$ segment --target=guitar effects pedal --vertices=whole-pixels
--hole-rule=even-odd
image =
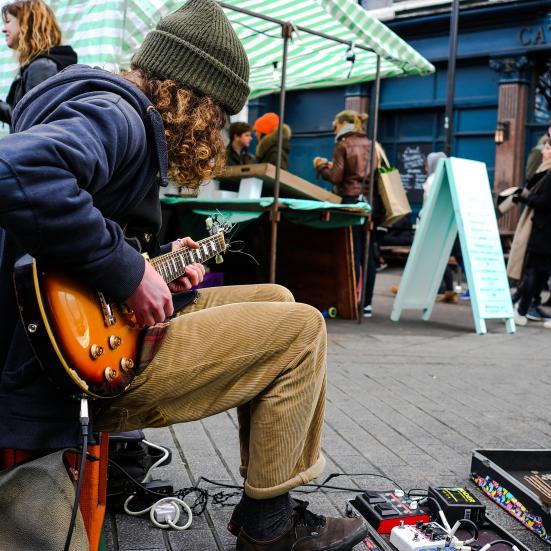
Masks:
[[[427,523],[430,521],[429,515],[417,507],[417,501],[409,498],[399,491],[388,492],[366,491],[352,500],[351,503],[374,528],[381,534],[390,534],[392,529],[402,523],[406,525],[414,525],[418,522]]]
[[[448,522],[452,527],[457,520],[466,519],[470,520],[479,526],[485,521],[485,507],[468,489],[457,487],[429,487],[428,491],[428,495],[436,500],[444,513]],[[436,504],[429,499],[428,506],[435,515],[437,512]]]
[[[448,543],[449,538],[447,533],[439,524],[432,522],[426,524],[419,522],[416,526],[404,525],[395,526],[392,530],[390,536],[390,543],[399,551],[443,551],[455,549]]]

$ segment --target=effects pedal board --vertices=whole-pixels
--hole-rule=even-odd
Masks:
[[[368,522],[380,534],[390,534],[392,529],[402,523],[406,525],[414,525],[418,522],[424,523],[428,523],[430,519],[428,514],[418,508],[416,500],[409,498],[399,491],[380,492],[376,491],[366,491],[355,498],[350,502],[354,507]]]
[[[442,551],[455,549],[452,546],[448,547],[448,535],[444,528],[434,522],[424,523],[418,522],[416,526],[404,525],[397,526],[392,529],[390,536],[390,543],[399,551]]]
[[[375,529],[369,522],[364,522],[368,530],[368,534],[362,543],[367,550],[372,551],[396,551],[396,549],[387,542]],[[363,516],[355,507],[352,503],[352,501],[346,501],[346,513],[348,517],[359,518],[365,520]]]
[[[446,518],[451,527],[460,519],[467,519],[479,526],[485,521],[485,506],[468,490],[464,488],[454,487],[429,487],[428,491],[428,495],[436,500],[439,504],[446,517]],[[436,514],[437,510],[436,505],[429,499],[428,504],[432,513]]]

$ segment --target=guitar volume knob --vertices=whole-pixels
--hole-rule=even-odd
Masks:
[[[119,337],[114,335],[110,335],[108,341],[109,347],[113,350],[114,350],[119,347],[122,343],[122,339]]]
[[[96,359],[103,354],[104,350],[103,347],[100,346],[96,344],[93,344],[90,348],[90,353],[91,357],[95,360]]]
[[[111,367],[107,367],[104,372],[105,379],[109,382],[110,382],[118,376],[118,371]]]
[[[121,369],[125,372],[134,367],[134,362],[133,360],[129,358],[123,357],[120,362]]]

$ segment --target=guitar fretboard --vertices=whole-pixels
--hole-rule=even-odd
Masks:
[[[199,241],[199,249],[194,249],[186,248],[170,252],[160,256],[151,259],[151,264],[162,277],[166,283],[173,281],[185,273],[185,267],[190,264],[197,263],[203,263],[221,253],[225,251],[226,247],[223,233],[219,233]]]

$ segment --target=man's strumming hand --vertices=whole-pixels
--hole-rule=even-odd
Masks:
[[[160,275],[148,262],[146,262],[144,274],[138,287],[134,293],[126,300],[126,304],[132,309],[135,315],[137,324],[141,326],[151,326],[164,321],[165,319],[173,314],[173,308],[172,297],[169,288]]]

